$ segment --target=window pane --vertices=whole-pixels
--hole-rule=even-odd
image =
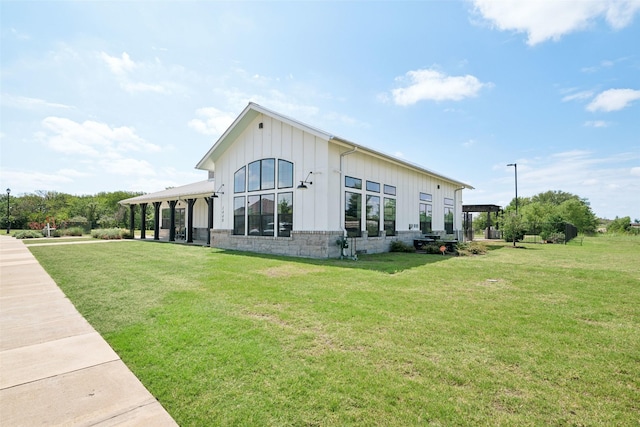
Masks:
[[[422,201],[431,202],[432,200],[432,196],[431,194],[423,193],[421,191],[420,196],[420,200]]]
[[[422,233],[425,234],[432,232],[432,206],[430,205],[421,203],[420,205],[420,228]]]
[[[275,194],[266,194],[261,197],[261,235],[274,236],[274,218],[275,198]]]
[[[275,189],[275,159],[265,159],[261,161],[262,169],[261,174],[262,180],[261,185],[261,189],[265,190],[270,189]]]
[[[278,160],[278,188],[289,188],[293,187],[293,163],[283,160]]]
[[[361,237],[361,202],[362,198],[361,194],[349,192],[345,192],[345,227],[348,237]]]
[[[357,178],[346,176],[345,179],[345,186],[349,188],[361,189],[362,187],[362,180]]]
[[[260,196],[249,196],[247,199],[247,213],[248,231],[248,235],[260,235]]]
[[[453,208],[447,207],[444,208],[445,224],[445,230],[447,234],[452,234],[453,232]]]
[[[445,198],[444,200],[444,204],[449,206],[453,206],[454,204],[454,200],[450,198]]]
[[[386,198],[384,200],[384,229],[386,233],[386,236],[395,236],[396,210],[396,199]]]
[[[292,227],[293,215],[293,193],[280,193],[278,201],[278,236],[285,237],[289,237],[291,232]]]
[[[239,235],[245,235],[245,197],[234,197],[234,233],[232,234]]]
[[[260,185],[261,171],[260,161],[249,163],[248,168],[248,191],[255,191],[260,189]]]
[[[367,181],[366,182],[366,190],[371,192],[375,192],[379,193],[380,191],[380,184],[375,182]]]
[[[246,167],[243,167],[234,173],[234,193],[238,193],[243,192],[245,191],[246,171]]]
[[[384,185],[384,193],[388,195],[392,195],[395,196],[396,194],[396,187],[394,186],[388,185]]]
[[[367,195],[366,215],[368,236],[371,237],[375,237],[379,236],[380,226],[380,196],[373,196]]]

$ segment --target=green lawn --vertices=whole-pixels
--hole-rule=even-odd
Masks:
[[[639,425],[640,417],[640,238],[585,238],[582,245],[520,245],[526,248],[512,248],[509,243],[496,242],[487,255],[471,257],[413,254],[364,255],[357,261],[320,261],[225,252],[207,248],[133,241],[116,244],[31,247],[33,253],[83,314],[104,337],[181,426],[228,425],[391,425]]]

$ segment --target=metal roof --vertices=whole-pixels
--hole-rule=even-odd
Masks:
[[[412,163],[392,155],[383,153],[334,135],[268,109],[250,101],[247,106],[199,162],[196,166],[197,169],[207,170],[211,171],[215,170],[215,162],[225,150],[226,151],[239,135],[249,124],[259,114],[267,115],[325,140],[352,148],[357,148],[359,152],[383,159],[431,176],[456,184],[468,189],[474,189],[474,187],[468,184],[441,174],[414,163]]]
[[[206,180],[171,188],[157,192],[142,195],[120,201],[119,204],[126,205],[157,202],[172,200],[184,200],[190,198],[209,197],[215,190],[215,180]]]

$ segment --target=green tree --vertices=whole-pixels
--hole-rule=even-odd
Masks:
[[[630,230],[631,226],[631,220],[629,216],[620,218],[616,217],[607,227],[607,233],[626,233]]]

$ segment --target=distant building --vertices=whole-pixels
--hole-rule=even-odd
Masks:
[[[121,204],[134,205],[153,204],[159,229],[154,231],[154,238],[182,239],[189,241],[206,239],[212,247],[275,254],[317,258],[338,257],[343,249],[337,243],[345,236],[349,247],[345,252],[360,251],[375,253],[388,251],[393,239],[413,245],[413,239],[426,234],[438,234],[462,240],[462,220],[461,195],[463,189],[474,189],[469,184],[444,176],[423,167],[346,140],[272,111],[254,103],[250,103],[195,167],[208,172],[211,180],[124,200]]]

